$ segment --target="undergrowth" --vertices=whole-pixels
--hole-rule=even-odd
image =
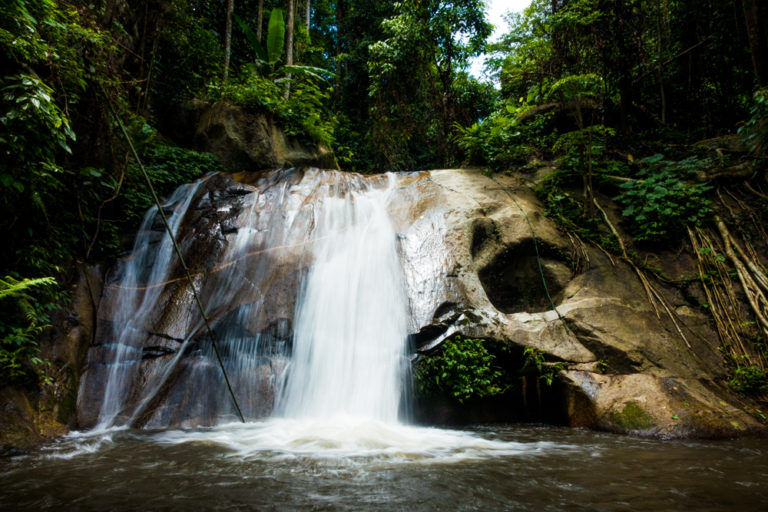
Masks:
[[[458,336],[447,340],[438,348],[436,353],[423,357],[415,366],[414,373],[416,389],[423,396],[445,395],[461,402],[471,399],[492,396],[502,393],[504,389],[501,383],[502,371],[495,363],[495,357],[485,348],[483,339],[471,339]]]

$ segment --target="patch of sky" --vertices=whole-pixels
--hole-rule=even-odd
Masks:
[[[530,5],[531,0],[486,0],[486,12],[487,20],[494,26],[494,30],[488,42],[497,42],[510,27],[506,18],[509,13],[516,12],[521,12]],[[492,80],[497,87],[501,87],[498,78],[488,76],[484,69],[486,60],[490,56],[485,53],[470,60],[469,73],[476,78],[486,80]]]

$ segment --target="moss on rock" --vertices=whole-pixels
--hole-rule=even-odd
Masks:
[[[614,423],[628,430],[644,430],[654,426],[654,422],[651,416],[640,406],[635,402],[627,402],[621,412],[615,411],[611,414],[611,418]]]

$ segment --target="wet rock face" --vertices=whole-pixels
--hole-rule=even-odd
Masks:
[[[311,217],[300,201],[284,201],[284,196],[296,177],[287,172],[278,180],[244,185],[225,175],[212,176],[165,207],[173,224],[174,214],[183,216],[175,233],[234,387],[238,390],[239,405],[248,418],[268,416],[274,403],[276,386],[290,354],[291,326],[297,287],[308,261],[304,254],[305,240],[289,239],[293,228],[302,233]],[[145,427],[187,426],[213,424],[223,415],[234,417],[235,412],[223,381],[207,331],[180,263],[171,250],[164,229],[155,229],[157,219],[149,218],[133,252],[108,273],[98,312],[98,323],[78,395],[78,422],[81,428],[90,428],[111,415],[114,423]],[[108,401],[120,404],[113,410],[104,407]],[[116,381],[120,389],[109,390]],[[166,271],[156,273],[165,264]]]
[[[402,220],[402,250],[414,320],[411,346],[424,357],[454,335],[489,339],[508,348],[502,364],[511,375],[523,368],[523,348],[530,347],[540,350],[547,362],[560,364],[554,386],[548,387],[534,376],[521,374],[504,396],[459,406],[438,402],[417,404],[417,416],[424,421],[461,422],[528,419],[662,437],[720,437],[761,430],[760,424],[738,406],[739,401],[723,384],[723,367],[716,349],[719,342],[705,315],[691,308],[677,290],[654,283],[678,314],[678,322],[684,326],[687,342],[682,340],[669,318],[654,311],[636,274],[628,266],[561,234],[545,216],[530,190],[504,176],[493,181],[474,171],[434,171],[404,188],[403,203],[394,213],[408,211]],[[432,224],[432,237],[425,225]]]
[[[705,316],[690,308],[678,292],[656,283],[685,326],[688,344],[682,340],[667,317],[655,314],[633,269],[561,234],[547,218],[530,190],[506,178],[497,178],[506,189],[476,171],[443,170],[397,176],[399,185],[387,208],[395,228],[410,310],[409,347],[423,358],[456,334],[492,340],[506,355],[498,360],[510,372],[520,371],[525,348],[537,348],[548,363],[559,363],[554,386],[548,387],[534,375],[521,373],[505,396],[463,408],[449,402],[419,403],[419,418],[432,422],[534,420],[667,437],[732,435],[761,428],[718,381],[723,373],[716,338]],[[313,205],[327,194],[339,194],[367,179],[313,171],[293,171],[280,174],[243,173],[210,177],[194,193],[179,229],[179,240],[217,339],[222,339],[222,354],[247,417],[257,418],[271,413],[279,381],[290,356],[296,297],[311,260]],[[158,427],[207,424],[234,414],[191,292],[177,263],[171,263],[154,306],[138,322],[127,322],[120,312],[129,307],[120,288],[126,273],[124,261],[107,276],[99,309],[96,331],[78,397],[78,417],[81,428],[95,425],[102,410],[104,391],[114,370],[114,351],[124,347],[124,360],[134,365],[117,417],[136,426]],[[148,257],[137,281],[145,283],[159,261]],[[151,222],[147,247],[160,247],[162,234]]]

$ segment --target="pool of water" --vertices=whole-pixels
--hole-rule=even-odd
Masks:
[[[476,426],[461,431],[387,425],[371,421],[343,419],[320,422],[283,420],[182,431],[153,432],[122,430],[72,435],[34,454],[0,461],[0,510],[409,510],[700,510],[766,510],[768,499],[768,440],[758,439],[727,441],[658,441],[546,426]]]

